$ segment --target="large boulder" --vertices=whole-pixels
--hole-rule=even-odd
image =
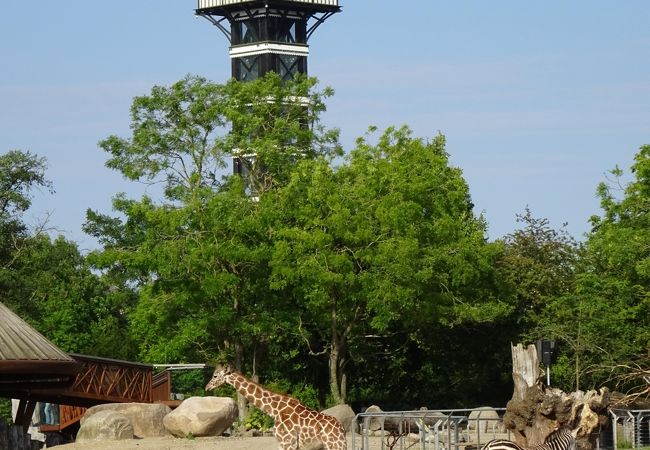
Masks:
[[[76,442],[85,442],[99,440],[115,440],[134,439],[133,427],[128,417],[123,414],[112,411],[100,411],[81,421],[81,425],[76,438]]]
[[[238,416],[238,411],[236,403],[233,399],[225,397],[190,397],[182,402],[175,410],[165,416],[163,423],[166,429],[172,434],[178,437],[185,437],[191,434],[196,437],[203,436],[216,436],[220,435],[229,428]]]
[[[372,432],[381,430],[384,423],[384,419],[380,416],[378,417],[369,417],[364,419],[362,426]],[[371,414],[375,413],[380,415],[383,411],[379,406],[375,405],[371,405],[371,406],[367,408],[364,412],[365,413]]]
[[[331,408],[327,409],[322,412],[335,418],[341,423],[347,432],[352,430],[354,420],[356,415],[350,406],[346,404],[338,405]]]
[[[104,411],[113,411],[124,415],[131,421],[134,436],[138,438],[166,436],[170,434],[163,425],[163,418],[171,412],[171,408],[163,404],[133,403],[115,403],[113,404],[105,404],[94,406],[88,409],[82,419],[82,423],[96,413]]]
[[[480,407],[472,410],[468,417],[468,430],[476,430],[480,433],[484,433],[489,431],[493,432],[497,430],[500,421],[500,417],[495,409],[491,407]]]

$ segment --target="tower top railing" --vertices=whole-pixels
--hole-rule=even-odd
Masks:
[[[232,5],[247,3],[251,2],[256,0],[198,0],[198,5],[197,9],[215,8]],[[339,7],[339,0],[286,0],[287,3],[307,4],[314,5],[323,5]]]

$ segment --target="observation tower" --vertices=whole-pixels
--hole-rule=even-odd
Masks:
[[[330,17],[341,10],[338,0],[199,0],[195,14],[205,18],[218,28],[229,40],[232,69],[232,77],[240,81],[248,81],[258,78],[271,71],[276,72],[282,79],[289,80],[299,73],[307,74],[309,49],[308,42],[316,29]]]

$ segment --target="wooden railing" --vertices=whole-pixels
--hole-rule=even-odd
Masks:
[[[152,366],[103,358],[91,357],[83,355],[71,355],[78,361],[83,364],[83,370],[78,374],[74,383],[65,393],[66,396],[73,396],[92,400],[96,400],[100,403],[113,402],[137,402],[152,403]]]
[[[76,406],[63,405],[59,405],[59,422],[58,426],[60,430],[62,430],[72,425],[80,420],[86,412],[87,408]]]
[[[131,402],[146,403],[153,403],[154,397],[153,366],[125,361],[74,354],[70,354],[74,359],[82,364],[83,368],[78,374],[72,386],[63,391],[59,395],[60,402],[58,424],[51,424],[41,425],[41,431],[49,431],[62,430],[79,421],[89,406],[105,403],[127,403]],[[159,375],[156,380],[155,389],[159,396],[170,391],[170,377],[166,375]]]

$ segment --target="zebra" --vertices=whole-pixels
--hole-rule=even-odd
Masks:
[[[493,439],[485,444],[480,450],[525,450],[514,442],[506,439]]]
[[[551,433],[545,440],[544,443],[527,449],[523,448],[514,442],[506,439],[495,439],[490,441],[483,446],[481,450],[576,450],[576,439],[570,429],[566,428],[561,428]]]
[[[577,445],[575,436],[570,429],[566,427],[562,427],[552,432],[545,440],[543,444],[533,447],[532,450],[576,450]]]

